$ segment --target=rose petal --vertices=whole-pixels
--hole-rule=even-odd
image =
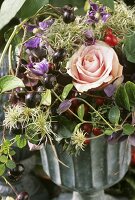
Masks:
[[[121,76],[122,74],[123,67],[119,64],[119,61],[117,55],[113,49],[105,43],[101,41],[96,41],[95,45],[87,46],[82,45],[80,49],[72,56],[67,64],[66,69],[67,67],[67,72],[74,80],[73,84],[79,92],[82,92],[87,91],[91,89],[98,89],[102,88],[103,89],[105,87],[117,78]]]

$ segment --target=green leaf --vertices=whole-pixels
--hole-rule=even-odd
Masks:
[[[69,84],[65,86],[62,93],[61,97],[63,100],[66,99],[66,98],[71,90],[72,90],[73,86],[73,84]]]
[[[23,32],[24,33],[22,30],[20,31],[21,30],[17,31],[14,37],[11,42],[11,45],[12,43],[13,47],[18,47],[16,46],[22,43]],[[9,30],[4,33],[4,38],[6,42],[7,42],[12,33],[14,29],[15,28],[9,28],[11,29],[7,29]]]
[[[15,76],[7,75],[0,78],[0,92],[2,93],[13,89],[19,87],[25,87],[22,81],[22,80]]]
[[[33,15],[43,6],[49,3],[49,0],[26,0],[26,1],[20,10],[17,14],[17,18],[18,17],[22,19],[24,19]]]
[[[51,105],[51,90],[47,89],[46,92],[42,93],[41,98],[41,103],[39,104],[49,106]]]
[[[56,121],[58,121],[59,121],[60,127],[58,129],[58,136],[60,136],[62,138],[70,138],[73,132],[74,128],[76,125],[76,123],[70,120],[69,120],[66,118],[62,116],[63,117],[59,117],[58,120],[57,119],[56,117]]]
[[[26,146],[27,142],[26,138],[22,137],[24,136],[17,135],[15,139],[16,139],[16,143],[19,148],[22,148]]]
[[[132,35],[127,37],[125,41],[123,50],[126,56],[127,60],[133,63],[135,63],[135,47],[134,49],[135,45],[135,34]]]
[[[6,163],[8,159],[7,156],[3,155],[1,156],[0,157],[0,162],[5,163]]]
[[[13,18],[22,6],[26,0],[4,0],[4,1],[1,6],[0,13],[0,30]]]
[[[5,165],[4,164],[0,164],[0,176],[2,176],[4,174],[5,170]]]
[[[110,110],[108,116],[109,121],[114,124],[118,124],[118,123],[120,116],[120,111],[118,107],[119,106],[113,106]]]
[[[126,123],[125,125],[124,123],[123,129],[123,133],[127,135],[133,134],[135,130],[135,127],[130,124]]]
[[[6,163],[7,168],[12,169],[16,167],[16,165],[14,161],[12,160],[8,160]]]
[[[13,150],[11,150],[10,153],[11,156],[15,155],[17,153]]]
[[[84,7],[84,11],[86,12],[90,9],[90,5],[89,0],[86,0]]]
[[[62,7],[68,4],[70,4],[74,7],[77,7],[79,9],[75,12],[78,14],[84,14],[84,8],[85,0],[49,0],[49,3],[53,5],[54,6]]]
[[[80,119],[83,119],[85,113],[85,109],[84,104],[81,104],[78,108],[77,113]]]
[[[129,100],[125,87],[122,85],[120,85],[116,91],[115,96],[115,101],[117,105],[126,109],[126,110],[130,111],[130,105]]]
[[[129,81],[125,83],[125,88],[128,95],[129,101],[131,106],[135,106],[135,84],[132,82]]]
[[[113,10],[114,8],[114,0],[99,0],[99,2]]]
[[[113,132],[114,131],[110,129],[106,129],[104,132],[105,135],[111,135]]]

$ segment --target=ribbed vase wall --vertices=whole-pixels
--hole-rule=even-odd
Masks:
[[[85,151],[82,151],[78,157],[68,155],[66,152],[63,152],[62,147],[59,145],[56,146],[56,150],[58,157],[62,162],[69,167],[66,167],[60,163],[58,161],[51,146],[52,145],[47,144],[41,151],[41,155],[43,164],[43,167],[45,171],[51,178],[55,183],[62,186],[72,190],[73,191],[78,191],[81,193],[88,193],[93,192],[100,191],[113,185],[123,178],[128,169],[129,164],[130,160],[130,147],[127,143],[127,141],[111,145],[107,143],[105,138],[103,137],[91,141],[89,145],[85,149]]]

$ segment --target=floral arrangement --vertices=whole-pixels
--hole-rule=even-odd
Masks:
[[[54,7],[51,5],[47,5],[41,8],[35,15],[30,18],[25,20],[15,28],[7,43],[0,60],[1,64],[6,51],[9,50],[9,75],[0,78],[0,82],[1,92],[8,92],[8,101],[4,107],[3,133],[0,151],[0,174],[3,175],[7,166],[10,170],[10,176],[12,176],[11,172],[16,165],[13,159],[15,152],[12,146],[17,145],[20,149],[29,144],[30,151],[40,149],[43,143],[49,143],[53,146],[55,142],[60,143],[69,154],[77,154],[82,150],[94,139],[104,136],[108,143],[112,144],[126,140],[134,146],[135,133],[135,83],[134,69],[128,66],[129,62],[135,63],[134,51],[135,35],[135,9],[128,7],[121,1],[115,2],[115,8],[112,10],[100,4],[89,1],[87,4],[87,12],[85,16],[76,16],[76,9],[70,5],[67,5],[62,8]]]

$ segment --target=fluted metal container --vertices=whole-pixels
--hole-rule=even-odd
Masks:
[[[64,164],[68,166],[67,168],[59,162],[55,155],[51,145],[47,144],[41,151],[41,155],[42,159],[43,167],[45,171],[51,178],[55,183],[73,191],[77,191],[83,194],[91,194],[96,193],[105,189],[113,185],[123,178],[128,169],[129,164],[130,160],[130,147],[127,143],[127,141],[122,142],[111,145],[107,143],[106,139],[103,137],[91,141],[89,145],[85,149],[85,151],[81,151],[80,155],[76,157],[68,155],[69,154],[63,151],[61,145],[55,146],[58,157]],[[100,192],[98,197],[94,198],[87,197],[75,198],[78,199],[95,199],[99,200],[100,199],[105,200],[103,195]]]

